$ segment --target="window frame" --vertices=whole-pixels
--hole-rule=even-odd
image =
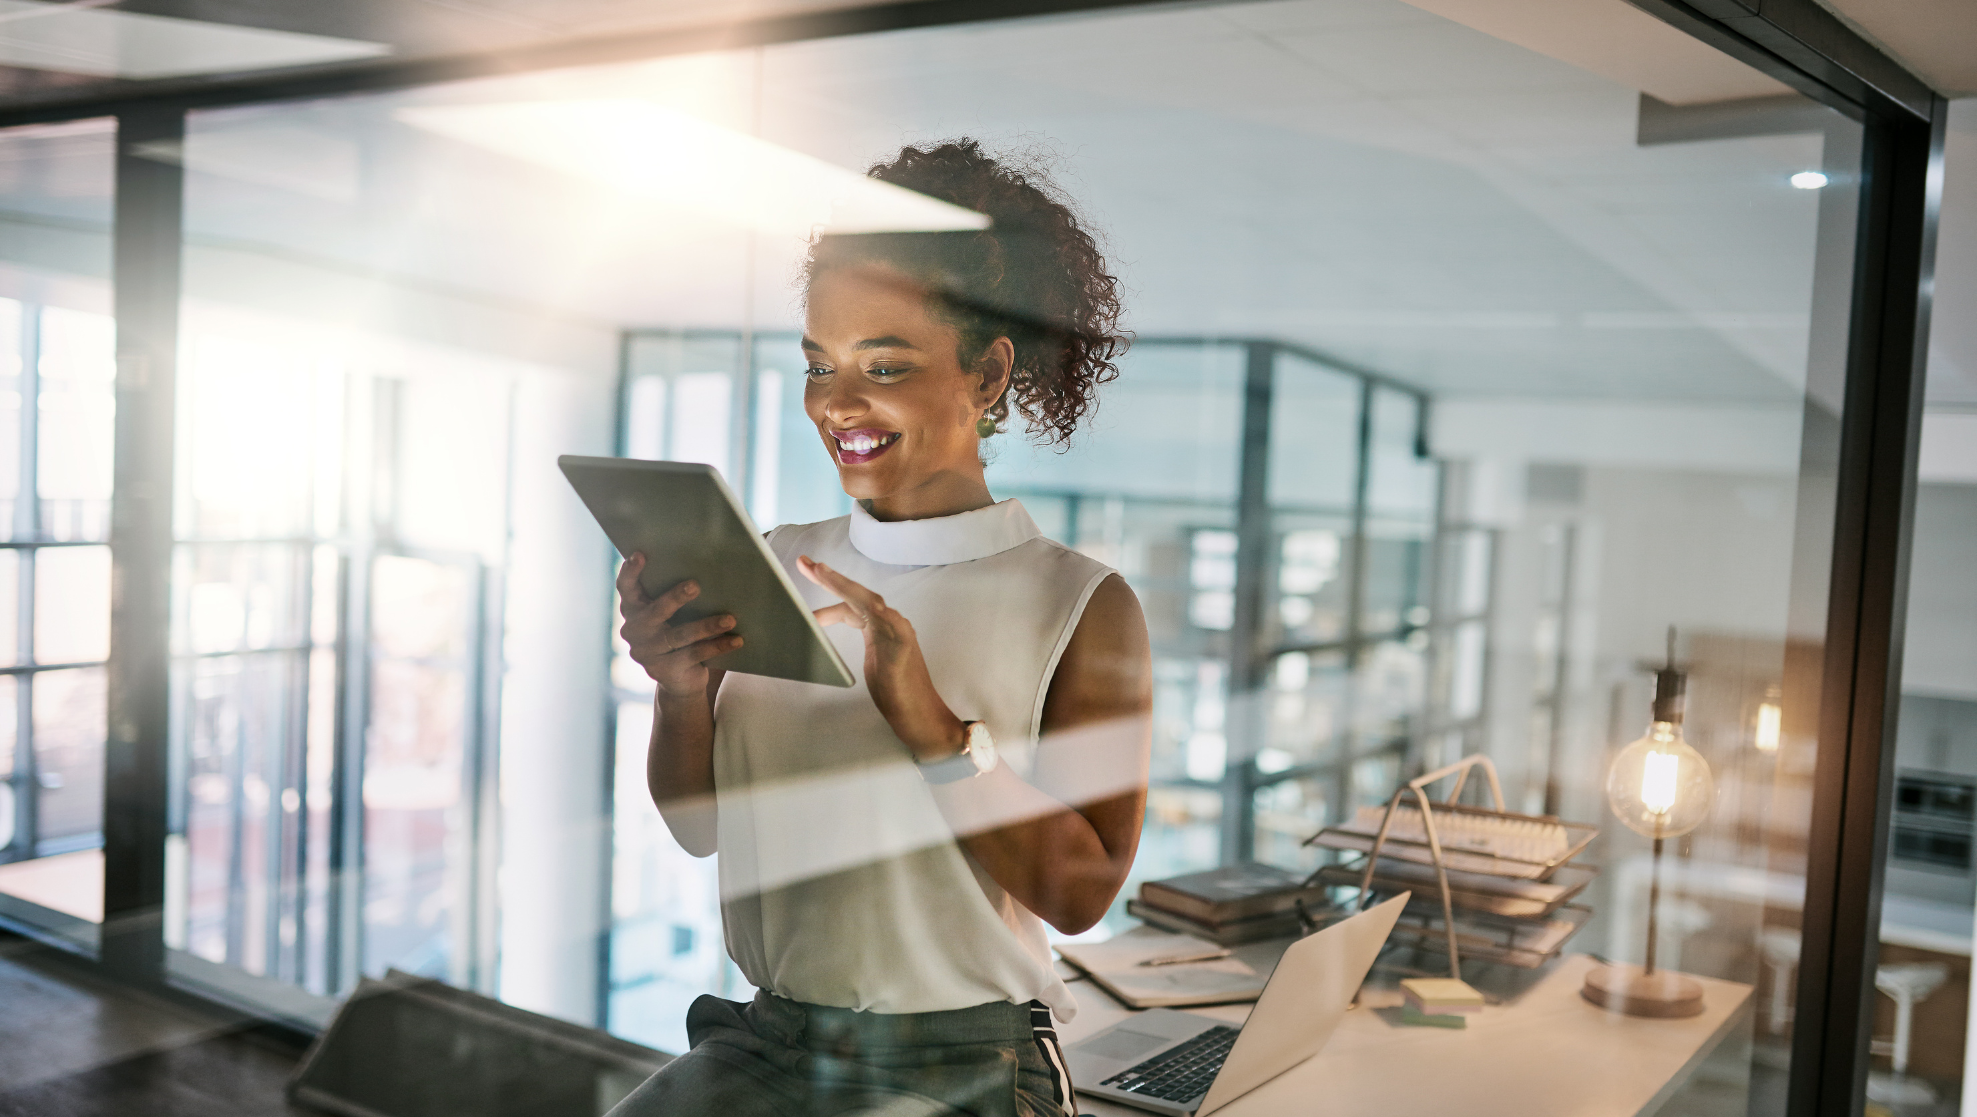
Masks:
[[[40,793],[44,788],[34,730],[34,680],[50,671],[106,668],[108,658],[41,663],[35,646],[38,562],[41,552],[81,547],[107,547],[107,537],[69,540],[51,538],[45,529],[39,485],[42,324],[47,305],[24,299],[15,301],[20,315],[18,335],[18,480],[9,537],[0,543],[0,550],[16,555],[15,666],[0,667],[0,675],[13,679],[16,687],[13,767],[1,780],[13,794],[13,832],[0,837],[0,866],[66,853],[102,849],[103,829],[48,841],[40,836]],[[9,895],[1,901],[0,916],[10,908],[32,919],[39,930],[89,951],[98,946],[98,926]]]

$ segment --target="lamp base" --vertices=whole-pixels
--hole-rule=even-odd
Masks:
[[[1634,1016],[1657,1018],[1681,1018],[1700,1014],[1704,1010],[1702,984],[1687,975],[1663,970],[1648,975],[1640,967],[1628,965],[1608,965],[1589,970],[1580,993],[1585,999],[1608,1010]]]

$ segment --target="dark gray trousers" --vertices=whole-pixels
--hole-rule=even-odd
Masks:
[[[1040,1004],[990,1003],[952,1011],[910,1014],[883,1014],[808,1005],[760,991],[749,1005],[703,995],[691,1005],[686,1019],[690,1050],[654,1075],[611,1111],[608,1117],[670,1117],[705,1113],[725,1117],[1066,1117],[1077,1112],[1048,1010]]]

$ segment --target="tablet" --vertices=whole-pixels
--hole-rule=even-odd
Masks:
[[[822,630],[780,560],[776,558],[716,469],[707,464],[563,455],[558,466],[623,557],[642,551],[648,560],[640,585],[654,596],[691,577],[700,583],[701,593],[674,615],[676,623],[728,612],[737,619],[733,632],[744,637],[743,647],[707,661],[710,668],[844,687],[854,686],[854,676]]]

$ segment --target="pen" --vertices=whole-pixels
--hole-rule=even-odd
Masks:
[[[1230,956],[1232,952],[1226,948],[1196,954],[1159,957],[1141,961],[1136,965],[1149,967],[1181,964],[1216,960]]]

